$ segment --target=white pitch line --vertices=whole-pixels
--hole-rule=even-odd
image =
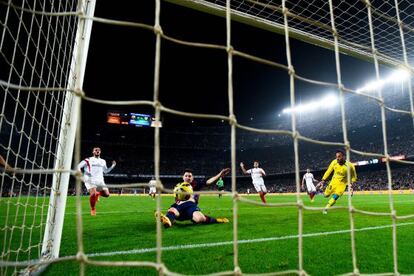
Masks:
[[[164,247],[161,248],[162,251],[170,251],[186,249],[190,249],[212,247],[216,247],[226,245],[233,245],[233,241],[225,241],[221,242],[196,244],[181,245]],[[158,248],[143,248],[141,249],[137,249],[121,251],[117,251],[100,253],[95,253],[87,254],[88,257],[115,256],[116,255],[139,254],[149,253],[152,252],[156,252]],[[245,244],[263,242],[282,240],[296,239],[300,236],[297,235],[289,235],[285,236],[273,237],[256,239],[240,240],[237,242],[240,244]],[[331,235],[349,233],[352,231],[348,229],[346,230],[340,230],[334,231],[303,234],[302,237],[306,238],[327,235]],[[375,230],[383,229],[392,227],[392,225],[383,225],[381,226],[375,226],[356,229],[355,228],[355,232],[359,232]],[[408,222],[406,223],[400,223],[395,225],[399,227],[402,226],[414,225],[414,222]]]
[[[154,213],[155,209],[151,210],[147,209],[146,210],[138,209],[139,210],[129,211],[107,211],[99,212],[99,209],[98,211],[98,215],[115,214],[119,214],[142,213]],[[225,211],[232,210],[230,206],[229,208],[201,208],[203,212],[218,211]],[[400,201],[394,201],[394,204],[410,204],[414,203],[414,200],[404,200]],[[15,215],[8,215],[12,217],[34,216],[34,214],[18,214],[17,216]],[[364,205],[380,205],[383,203],[373,202],[366,202],[368,203],[364,203]],[[257,209],[260,207],[243,207],[242,210],[250,210]],[[66,212],[65,216],[66,215],[77,215],[77,213],[75,212]],[[88,211],[84,211],[86,212],[82,212],[82,215],[88,215],[91,213]],[[286,206],[284,207],[291,208],[296,208],[298,207],[292,206]],[[353,204],[353,206],[358,208],[358,204]],[[0,218],[7,217],[4,215],[0,215]],[[36,216],[41,216],[41,214],[37,212]],[[263,208],[263,210],[271,210],[268,208]],[[322,206],[315,206],[321,208],[324,206],[320,205]],[[313,205],[310,204],[306,205],[308,206],[308,207]],[[69,209],[76,209],[74,208],[66,208]],[[315,210],[308,210],[311,211],[317,211]],[[279,207],[273,207],[276,208],[281,208]],[[347,207],[347,205],[344,206]],[[45,215],[47,214],[42,214]]]

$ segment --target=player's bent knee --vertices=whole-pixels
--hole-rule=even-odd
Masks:
[[[206,217],[200,212],[199,211],[195,211],[193,214],[192,219],[195,223],[201,223],[206,221]]]
[[[172,207],[168,209],[168,212],[172,212],[177,218],[179,215],[179,213],[177,209],[173,207]]]

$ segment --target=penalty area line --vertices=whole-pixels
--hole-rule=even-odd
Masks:
[[[224,241],[222,242],[180,245],[163,247],[162,246],[161,251],[170,251],[186,249],[190,249],[211,247],[215,247],[229,245],[233,245],[233,241]],[[129,250],[87,254],[88,257],[115,256],[116,255],[141,254],[155,252],[157,251],[157,248],[143,248],[141,249],[135,249]],[[285,236],[273,237],[253,239],[241,240],[238,241],[239,244],[246,244],[272,241],[293,239],[297,239],[300,235],[287,235]],[[345,230],[342,230],[323,232],[310,233],[301,235],[304,238],[322,236],[350,233],[352,231],[349,229]],[[383,225],[381,226],[377,226],[367,227],[355,229],[355,232],[360,232],[376,230],[390,228],[394,225]],[[395,225],[398,227],[412,225],[414,225],[414,222],[408,222],[406,223],[401,223]]]

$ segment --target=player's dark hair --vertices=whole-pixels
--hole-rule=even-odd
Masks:
[[[188,168],[186,168],[183,173],[184,174],[188,172],[188,173],[192,173],[193,175],[193,170]]]
[[[342,155],[345,155],[345,152],[341,149],[337,149],[335,153],[342,153]]]

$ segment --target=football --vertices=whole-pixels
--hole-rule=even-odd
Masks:
[[[193,192],[192,186],[188,183],[186,182],[181,182],[183,183],[178,183],[175,187],[173,191],[174,191],[174,195],[177,200],[184,201],[190,199]]]

